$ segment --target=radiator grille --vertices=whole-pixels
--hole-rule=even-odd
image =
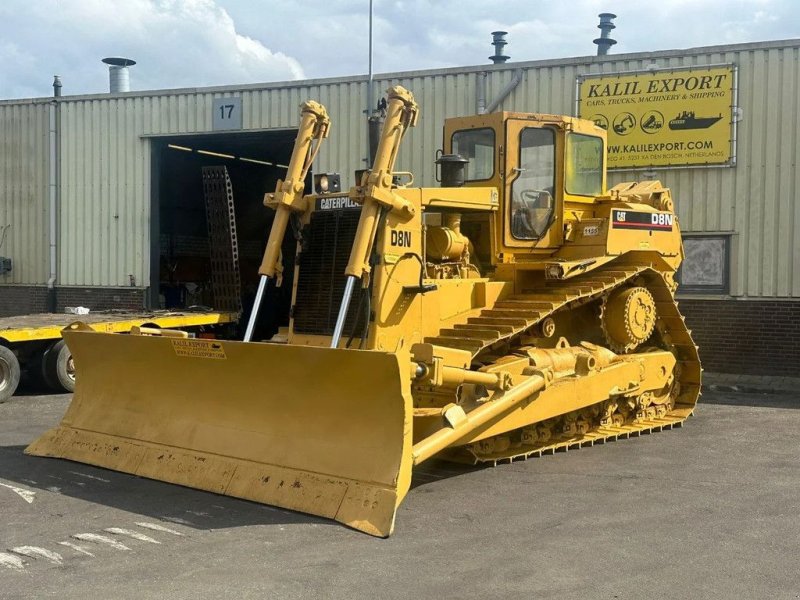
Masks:
[[[299,257],[299,272],[296,299],[293,313],[295,333],[332,335],[346,282],[344,271],[348,261],[360,214],[360,210],[338,210],[316,211],[312,214],[310,222],[303,230],[303,249]],[[344,326],[344,336],[349,336],[353,329],[358,308],[360,291],[355,289]]]

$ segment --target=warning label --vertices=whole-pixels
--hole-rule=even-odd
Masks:
[[[184,357],[215,359],[227,359],[224,349],[221,343],[211,340],[187,339],[172,339],[173,347],[177,356]]]

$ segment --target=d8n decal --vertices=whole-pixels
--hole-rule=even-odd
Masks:
[[[405,247],[411,247],[411,231],[403,231],[391,230],[390,242],[392,246]]]
[[[623,210],[612,210],[612,227],[618,229],[632,229],[658,231],[672,231],[674,223],[674,214],[668,213],[652,213]]]

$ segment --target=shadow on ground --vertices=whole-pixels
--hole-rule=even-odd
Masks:
[[[745,391],[715,385],[710,389],[704,389],[699,401],[700,404],[710,404],[738,406],[795,409],[800,409],[800,393],[794,394],[787,392]]]
[[[108,507],[148,517],[174,522],[198,529],[234,528],[249,525],[281,525],[301,523],[332,523],[329,520],[284,509],[109,470],[67,460],[24,455],[25,445],[0,446],[0,478],[26,488],[47,491]],[[411,489],[477,471],[487,467],[452,463],[440,460],[432,460],[414,470]],[[214,519],[205,524],[191,515],[203,515],[213,511]]]
[[[0,478],[29,489],[39,489],[144,516],[173,522],[197,529],[217,529],[256,525],[280,525],[302,523],[327,523],[331,522],[314,516],[163,482],[152,480],[65,460],[24,455],[25,446],[15,445],[0,447]],[[203,520],[192,515],[204,516],[213,513],[214,519]]]
[[[460,463],[448,462],[444,460],[434,458],[413,469],[411,487],[412,490],[421,486],[432,483],[436,481],[460,476],[487,468],[491,468],[487,464],[479,465],[472,465]]]

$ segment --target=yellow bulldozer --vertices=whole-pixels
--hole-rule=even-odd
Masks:
[[[195,339],[178,332],[137,329],[129,335],[97,333],[76,322],[63,332],[78,370],[76,394],[62,422],[28,447],[29,454],[64,458],[334,519],[369,534],[386,537],[393,532],[396,510],[409,489],[413,468],[432,457],[494,464],[679,426],[692,412],[700,392],[701,370],[696,347],[675,302],[675,274],[684,252],[669,190],[656,181],[606,186],[606,132],[590,121],[563,116],[503,112],[447,119],[439,165],[442,187],[415,188],[412,174],[394,170],[401,139],[417,120],[418,108],[411,93],[399,86],[389,89],[385,119],[372,166],[348,192],[304,194],[304,180],[331,124],[324,107],[314,102],[303,103],[298,134],[286,177],[264,203],[276,211],[260,271],[260,285],[244,341]],[[269,279],[282,280],[280,248],[290,225],[298,237],[288,333],[265,342],[252,339],[259,306]]]

